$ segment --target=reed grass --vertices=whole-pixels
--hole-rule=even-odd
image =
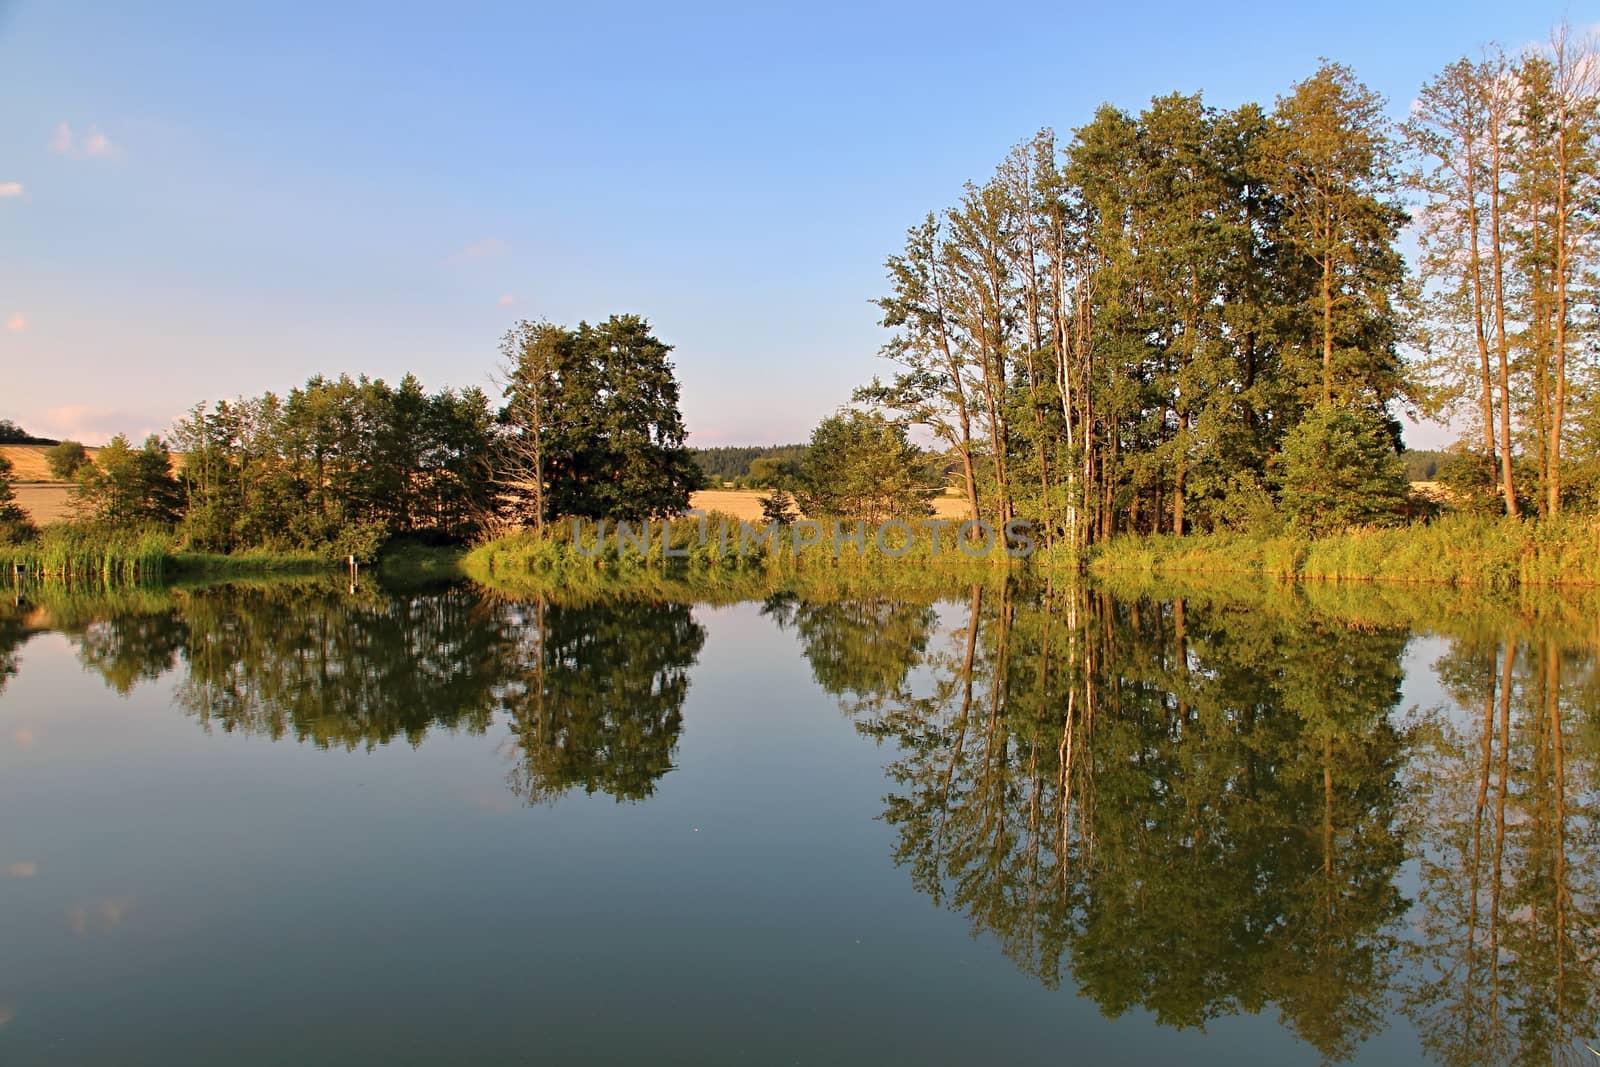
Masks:
[[[339,565],[329,560],[326,556],[310,550],[253,549],[229,554],[193,552],[176,552],[168,558],[168,571],[178,575],[222,576],[239,575],[292,575],[320,573],[336,569]]]
[[[753,523],[744,537],[738,519],[712,512],[705,520],[704,534],[695,520],[653,523],[647,543],[618,539],[615,525],[608,525],[603,540],[596,522],[551,524],[543,534],[525,531],[477,545],[461,561],[462,571],[485,586],[526,591],[575,591],[668,590],[712,597],[729,590],[777,589],[802,578],[871,580],[885,588],[915,573],[943,585],[950,576],[968,582],[976,572],[1012,570],[1022,564],[998,544],[962,546],[953,527],[942,531],[889,529],[880,548],[874,527],[833,519],[818,521],[815,541],[811,527],[780,526],[766,539],[767,528]]]
[[[82,523],[60,523],[46,526],[35,539],[18,544],[0,545],[0,566],[11,573],[20,569],[29,574],[76,579],[96,579],[109,582],[129,582],[159,580],[165,571],[169,556],[170,534],[159,528],[118,529]]]
[[[1404,583],[1434,583],[1492,589],[1527,587],[1600,585],[1600,518],[1568,517],[1541,521],[1454,515],[1429,523],[1393,528],[1360,528],[1317,539],[1295,535],[1256,537],[1239,534],[1128,536],[1116,538],[1093,551],[1090,570],[1101,575],[1123,572],[1153,574],[1248,573],[1286,581],[1374,581]]]

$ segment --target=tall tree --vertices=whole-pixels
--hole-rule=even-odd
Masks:
[[[1498,147],[1490,139],[1497,134],[1495,64],[1461,59],[1450,65],[1421,91],[1403,131],[1418,161],[1410,180],[1428,199],[1420,219],[1421,279],[1432,287],[1425,297],[1431,321],[1430,348],[1443,349],[1444,362],[1436,367],[1450,391],[1476,397],[1483,454],[1492,478],[1499,478],[1507,510],[1515,512],[1515,499],[1509,476],[1510,440],[1497,433],[1491,348],[1494,314],[1494,291],[1490,254],[1496,175],[1493,161]],[[1506,465],[1500,463],[1499,449],[1506,449]]]
[[[522,320],[508,331],[501,341],[506,403],[499,415],[500,424],[507,430],[495,464],[494,479],[504,508],[518,520],[530,523],[536,531],[542,532],[547,513],[545,459],[547,415],[557,388],[559,369],[573,360],[571,333],[548,322]]]
[[[968,377],[969,357],[950,306],[941,220],[933,212],[908,232],[904,251],[887,260],[892,293],[876,302],[883,312],[882,325],[897,331],[880,353],[903,368],[887,383],[875,379],[871,386],[856,390],[855,401],[892,412],[907,423],[927,429],[953,452],[960,465],[966,497],[974,519],[981,513],[981,495],[976,473],[978,404]]]
[[[669,357],[671,348],[652,335],[647,321],[634,315],[614,315],[596,326],[582,321],[575,330],[546,323],[521,324],[509,333],[502,347],[509,364],[501,422],[505,436],[496,475],[514,514],[539,529],[548,518],[566,516],[631,520],[673,514],[687,507],[689,493],[701,483],[701,475],[685,445],[686,433],[679,408],[679,389]]]
[[[1548,48],[1525,56],[1515,65],[1515,99],[1506,152],[1512,175],[1507,197],[1509,261],[1515,272],[1509,286],[1522,330],[1517,338],[1530,401],[1524,425],[1539,474],[1541,514],[1560,512],[1564,439],[1568,430],[1567,409],[1573,371],[1590,324],[1576,319],[1574,294],[1592,287],[1597,251],[1592,207],[1600,193],[1599,73],[1593,41],[1575,39],[1565,26],[1556,31]]]
[[[1284,203],[1283,237],[1309,268],[1304,301],[1290,312],[1294,321],[1304,324],[1294,366],[1308,392],[1323,403],[1381,406],[1401,391],[1402,375],[1397,349],[1399,320],[1394,306],[1405,274],[1396,239],[1407,218],[1396,199],[1395,153],[1382,97],[1359,82],[1347,67],[1324,60],[1318,71],[1277,101],[1272,129],[1261,143],[1261,169]]]
[[[172,473],[170,453],[161,438],[155,435],[148,436],[141,449],[133,449],[123,435],[117,435],[97,454],[94,465],[81,469],[76,494],[78,505],[96,520],[114,525],[165,524],[177,520],[182,491]]]

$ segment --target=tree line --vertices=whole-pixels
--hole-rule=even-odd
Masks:
[[[807,447],[803,444],[763,446],[719,446],[691,449],[692,458],[705,475],[709,486],[718,487],[729,481],[738,486],[749,483],[760,487],[770,482],[782,464],[799,462]]]
[[[955,206],[926,215],[888,263],[889,292],[877,302],[893,335],[882,353],[896,369],[855,392],[855,402],[933,438],[951,458],[975,512],[994,519],[1033,518],[1055,536],[1082,546],[1124,530],[1166,532],[1246,526],[1269,514],[1322,515],[1331,495],[1337,522],[1373,521],[1401,514],[1406,492],[1396,408],[1443,414],[1470,398],[1483,406],[1475,461],[1510,513],[1594,506],[1600,482],[1592,283],[1600,254],[1592,221],[1599,191],[1595,51],[1559,30],[1549,50],[1459,62],[1427,85],[1407,123],[1391,123],[1383,100],[1344,66],[1326,61],[1271,106],[1209,107],[1198,94],[1159,96],[1137,115],[1106,104],[1064,143],[1048,128],[1013,149],[987,181],[967,184]],[[1400,251],[1408,195],[1416,202],[1425,255],[1413,278]]]
[[[386,540],[398,535],[458,541],[560,516],[630,519],[679,513],[703,479],[686,446],[670,352],[639,316],[623,315],[574,328],[522,322],[504,338],[504,385],[499,405],[482,388],[428,390],[411,374],[392,386],[380,379],[316,376],[287,393],[198,404],[164,437],[152,435],[137,447],[120,434],[93,455],[79,442],[60,442],[46,454],[56,476],[73,481],[79,515],[109,526],[172,525],[182,548],[221,552],[257,547],[291,548],[370,558]],[[12,539],[29,536],[25,517],[13,499],[8,464],[0,467],[0,521]]]

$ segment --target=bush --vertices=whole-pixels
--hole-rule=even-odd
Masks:
[[[1296,525],[1316,535],[1362,525],[1396,525],[1403,518],[1409,487],[1404,468],[1394,448],[1387,419],[1374,413],[1325,405],[1314,410],[1286,436],[1282,452],[1283,480],[1281,499],[1283,507]]]
[[[343,561],[353,555],[358,562],[369,563],[375,560],[390,535],[388,528],[380,522],[360,522],[343,526],[328,544],[327,554],[335,561]]]
[[[90,462],[86,447],[79,441],[65,440],[45,450],[44,455],[51,473],[61,481],[72,481],[80,469]]]

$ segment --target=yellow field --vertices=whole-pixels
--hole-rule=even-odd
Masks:
[[[2,445],[0,451],[13,465],[13,476],[16,480],[15,493],[17,501],[35,524],[43,524],[71,517],[70,503],[71,483],[57,481],[50,471],[44,455],[49,446],[35,445]],[[100,450],[96,448],[88,448],[91,456]]]
[[[15,487],[15,496],[18,503],[36,526],[72,518],[71,499],[71,483],[18,483]]]
[[[57,481],[50,471],[45,456],[48,446],[38,445],[0,445],[0,453],[10,459],[13,465],[13,477],[19,482],[49,483]],[[100,449],[92,447],[85,449],[92,458]]]
[[[718,511],[746,521],[760,520],[761,514],[760,497],[766,493],[756,490],[705,490],[690,494],[690,508],[706,511]],[[932,501],[936,517],[943,519],[964,519],[970,516],[965,498],[943,494]]]

